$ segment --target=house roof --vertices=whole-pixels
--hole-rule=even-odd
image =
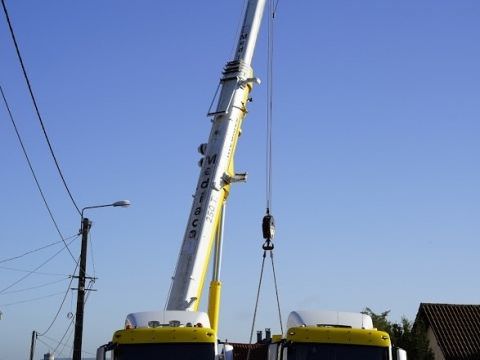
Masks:
[[[424,321],[427,326],[431,327],[440,348],[446,360],[476,360],[480,359],[480,305],[433,304],[429,303],[421,303],[416,322],[420,319]]]

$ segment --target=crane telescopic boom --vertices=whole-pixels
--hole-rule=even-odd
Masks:
[[[193,201],[170,290],[165,311],[148,311],[131,313],[127,315],[124,329],[115,332],[112,341],[99,347],[97,351],[97,360],[106,360],[106,353],[112,353],[111,360],[132,360],[157,358],[182,360],[186,359],[207,360],[232,359],[234,350],[230,344],[218,345],[218,324],[221,286],[220,279],[221,250],[225,204],[232,183],[246,180],[246,174],[235,174],[233,160],[242,124],[247,112],[247,104],[254,82],[260,83],[253,75],[251,64],[265,6],[266,0],[247,0],[244,17],[233,60],[225,65],[219,85],[220,90],[216,106],[208,115],[212,117],[212,125],[208,142],[199,146],[199,151],[203,156],[199,164],[201,168]],[[215,254],[213,264],[214,271],[209,293],[208,314],[198,311],[199,304],[212,248],[215,243]]]
[[[245,180],[246,174],[234,174],[233,159],[241,129],[242,122],[247,112],[246,106],[254,83],[259,81],[253,77],[251,63],[265,6],[265,0],[248,0],[246,8],[243,23],[240,33],[233,61],[228,62],[225,67],[220,82],[221,89],[216,109],[208,115],[213,116],[210,136],[207,144],[202,144],[199,149],[204,157],[201,161],[201,169],[191,210],[179,255],[167,304],[167,310],[189,310],[196,311],[198,307],[212,248],[222,215],[222,209],[232,182]],[[219,291],[220,285],[217,278],[216,285]]]

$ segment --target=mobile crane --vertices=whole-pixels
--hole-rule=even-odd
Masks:
[[[212,117],[212,126],[208,142],[199,146],[199,151],[203,157],[199,164],[201,169],[187,225],[179,255],[165,311],[156,311],[132,313],[127,316],[124,329],[115,332],[112,341],[97,349],[97,360],[105,360],[107,353],[111,352],[111,360],[142,360],[151,359],[174,360],[208,360],[233,359],[234,347],[226,344],[219,350],[217,337],[221,289],[220,274],[224,215],[225,205],[232,183],[246,180],[246,174],[238,174],[234,172],[233,160],[243,121],[246,115],[249,96],[254,84],[260,82],[254,75],[251,65],[266,0],[247,0],[244,18],[233,60],[226,64],[219,86],[220,92],[215,109],[207,114]],[[388,334],[375,329],[368,315],[354,313],[315,311],[293,311],[288,318],[286,333],[267,338],[265,342],[265,360],[407,360],[405,351],[393,347]],[[198,310],[212,247],[214,252],[212,279],[210,283],[207,314]]]
[[[202,360],[212,360],[218,358],[217,337],[221,287],[220,274],[224,215],[225,205],[232,183],[246,180],[247,173],[235,174],[233,160],[243,121],[247,113],[247,105],[253,85],[260,82],[254,75],[251,64],[265,6],[266,0],[248,0],[233,60],[225,65],[218,89],[219,93],[216,109],[209,109],[208,115],[212,117],[212,126],[208,142],[199,146],[198,150],[203,156],[199,163],[201,169],[175,271],[165,311],[142,312],[129,314],[125,322],[125,329],[115,332],[112,342],[99,348],[97,352],[97,359],[105,359],[105,353],[112,350],[112,359],[118,360],[151,359]],[[208,304],[208,314],[198,311],[200,300],[209,262],[212,247],[214,251],[212,280],[210,284]],[[224,352],[231,347],[227,346],[222,350]]]

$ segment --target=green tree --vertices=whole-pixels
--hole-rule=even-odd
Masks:
[[[372,319],[374,327],[380,330],[387,332],[391,338],[392,344],[406,350],[408,355],[408,360],[434,360],[434,355],[429,346],[429,342],[426,333],[426,325],[419,321],[415,325],[404,316],[399,323],[392,322],[388,320],[390,309],[379,314],[373,312],[370,308],[366,307],[362,313],[369,315]]]

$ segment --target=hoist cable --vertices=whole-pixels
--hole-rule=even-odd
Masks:
[[[277,0],[273,9],[272,16],[275,17],[277,11],[278,5],[280,0]]]
[[[75,201],[67,184],[63,174],[61,170],[57,159],[54,152],[49,138],[47,134],[45,126],[37,104],[29,78],[23,61],[17,41],[9,15],[7,10],[6,5],[4,0],[2,0],[2,5],[3,9],[8,25],[10,32],[16,51],[17,55],[32,101],[45,138],[59,175],[67,192],[70,199],[79,215],[81,215],[81,212]]]
[[[257,291],[256,299],[253,317],[250,335],[249,341],[249,345],[253,344],[252,343],[253,335],[255,324],[258,307],[259,300],[261,288],[263,277],[265,260],[266,256],[266,251],[264,251],[263,254],[262,258],[262,262],[259,280]],[[250,355],[251,347],[248,348],[247,359],[245,360],[250,360]]]
[[[275,267],[274,262],[273,251],[270,251],[270,255],[272,267],[273,276],[274,280],[275,289],[277,305],[279,320],[280,328],[282,335],[283,333],[283,323],[281,313],[281,309],[279,296],[277,280],[276,275]]]
[[[274,30],[273,21],[274,17],[273,0],[269,0],[269,5],[268,27],[267,36],[267,107],[266,111],[267,115],[266,133],[266,203],[267,213],[269,213],[272,206],[272,136],[273,114],[273,62],[274,46],[273,48],[274,40]]]

